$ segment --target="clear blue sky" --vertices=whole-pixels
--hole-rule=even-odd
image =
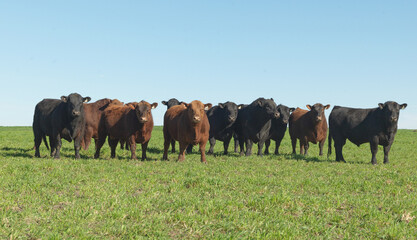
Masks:
[[[144,100],[161,104],[153,112],[156,125],[162,125],[163,115],[166,109],[160,102],[173,97],[188,102],[196,99],[215,104],[229,100],[239,103],[249,103],[259,97],[273,97],[275,101],[293,107],[301,107],[318,102],[327,104],[366,108],[377,107],[377,103],[392,100],[409,105],[400,115],[399,127],[417,129],[417,1],[190,1],[0,1],[0,126],[31,126],[35,104],[44,98],[56,98],[74,92],[91,97],[93,101],[103,98],[117,98],[124,102]]]

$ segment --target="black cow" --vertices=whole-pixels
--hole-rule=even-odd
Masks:
[[[336,153],[336,161],[341,161],[345,162],[342,152],[342,149],[347,139],[358,146],[363,143],[370,142],[372,156],[371,163],[376,165],[376,154],[378,150],[378,145],[382,145],[384,150],[384,163],[388,163],[388,155],[396,133],[400,109],[406,108],[407,104],[399,104],[392,101],[388,101],[383,104],[379,102],[379,107],[371,109],[361,109],[336,106],[333,109],[329,117],[329,139],[328,157],[331,153],[332,138],[335,141],[334,145]]]
[[[239,138],[235,130],[233,134],[234,142],[234,152],[237,153],[239,149],[238,150],[239,144]],[[238,116],[239,114],[242,110],[244,108],[248,106],[248,104],[239,104],[238,107]],[[241,152],[245,151],[243,150],[245,149],[240,149]]]
[[[214,146],[217,140],[223,141],[224,149],[225,156],[228,152],[228,147],[234,131],[233,127],[238,115],[238,106],[234,103],[229,101],[225,103],[220,103],[216,106],[208,110],[207,114],[210,126],[209,136],[210,148],[207,154],[213,154]]]
[[[239,139],[239,143],[241,151],[240,154],[243,155],[244,143],[246,144],[246,156],[251,155],[253,142],[258,143],[258,155],[262,157],[262,151],[263,145],[266,140],[270,138],[271,119],[281,116],[277,110],[277,106],[273,99],[258,98],[249,105],[241,110],[236,121],[236,125],[235,129]]]
[[[266,140],[265,145],[265,149],[264,154],[269,154],[269,146],[272,138],[276,143],[275,148],[275,152],[274,152],[277,156],[279,153],[279,147],[287,129],[287,125],[289,120],[290,114],[292,112],[296,109],[294,108],[290,108],[284,105],[279,104],[277,108],[278,111],[280,115],[281,116],[277,119],[272,119],[272,125],[270,131],[270,139]]]
[[[179,105],[184,103],[185,102],[181,102],[175,98],[172,98],[167,101],[163,101],[161,102],[162,104],[167,106],[167,109],[169,109],[174,106]],[[172,140],[171,143],[171,152],[174,153],[175,153],[175,140]],[[192,146],[191,144],[191,148],[192,150]]]
[[[183,102],[178,101],[176,98],[172,98],[167,101],[163,101],[161,102],[162,104],[167,106],[167,109],[171,108],[173,106],[179,105]]]
[[[74,140],[75,157],[80,158],[79,152],[81,140],[84,133],[85,123],[83,103],[91,100],[90,96],[84,98],[77,93],[73,93],[68,96],[62,96],[61,100],[55,99],[44,99],[36,105],[34,114],[33,127],[35,147],[35,157],[40,157],[39,148],[43,138],[47,146],[45,137],[49,136],[51,148],[51,155],[55,158],[60,158],[61,138],[63,138],[70,142]]]

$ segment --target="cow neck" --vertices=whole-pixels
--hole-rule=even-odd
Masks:
[[[388,139],[390,139],[390,135],[391,136],[397,132],[398,125],[396,124],[398,123],[391,124],[386,122],[383,118],[383,112],[381,109],[377,108],[376,109],[376,114],[374,122],[375,126],[379,126],[377,125],[381,126],[376,128],[378,129],[382,129],[382,133],[383,131],[387,138]],[[382,121],[380,120],[383,119]]]

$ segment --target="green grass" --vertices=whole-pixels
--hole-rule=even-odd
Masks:
[[[382,147],[377,155],[378,165],[370,165],[371,156],[368,143],[358,148],[349,142],[344,149],[346,163],[336,163],[334,152],[330,159],[318,156],[318,145],[310,145],[309,157],[290,155],[291,149],[288,134],[284,139],[279,155],[240,157],[233,152],[228,156],[222,156],[222,142],[217,143],[214,156],[207,156],[208,164],[201,164],[198,152],[187,155],[185,162],[176,162],[177,154],[168,154],[169,161],[161,161],[163,141],[162,127],[155,127],[148,154],[150,161],[130,160],[130,152],[117,149],[117,159],[110,159],[110,150],[106,143],[102,150],[102,159],[92,159],[94,142],[88,151],[83,151],[80,160],[74,160],[73,144],[63,141],[62,159],[58,160],[50,158],[45,146],[41,145],[41,159],[34,158],[33,135],[31,127],[0,127],[0,239],[16,239],[109,238],[113,239],[152,238],[193,239],[197,238],[222,239],[228,238],[243,239],[414,239],[417,235],[417,169],[416,148],[417,132],[410,130],[399,130],[390,154],[390,164],[384,166]]]

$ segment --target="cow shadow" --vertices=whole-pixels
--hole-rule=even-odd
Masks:
[[[5,147],[1,148],[2,153],[0,154],[6,157],[16,157],[33,158],[34,156],[34,154],[30,154],[28,153],[34,149],[32,148],[26,149],[22,148],[10,147]]]
[[[292,160],[291,159],[299,161],[302,160],[308,162],[325,162],[329,161],[328,159],[324,160],[319,159],[318,157],[298,154],[294,154],[290,153],[291,154],[281,154],[279,155],[286,157],[284,158]]]

